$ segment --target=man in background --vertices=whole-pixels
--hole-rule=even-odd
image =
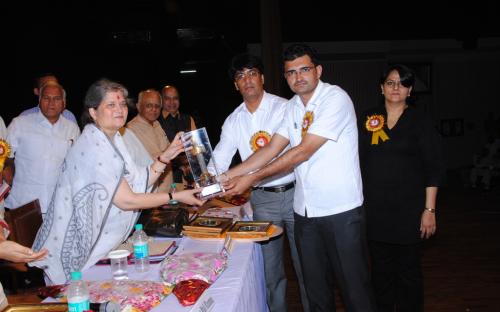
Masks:
[[[66,93],[61,85],[52,81],[44,84],[40,89],[39,106],[40,110],[38,112],[19,116],[13,119],[7,130],[7,140],[11,148],[11,155],[14,159],[14,166],[15,170],[12,187],[8,196],[5,201],[5,206],[11,209],[15,209],[38,198],[44,216],[55,187],[56,181],[67,153],[80,134],[77,124],[61,116],[66,104]]]
[[[169,143],[165,133],[160,124],[157,120],[161,112],[162,106],[162,99],[160,93],[156,90],[150,89],[139,92],[137,107],[139,114],[127,123],[127,128],[134,133],[148,152],[151,158],[155,159],[168,147]],[[167,193],[173,180],[171,167],[167,166],[164,173],[158,180],[158,191]]]
[[[38,98],[40,95],[40,90],[43,85],[49,82],[53,82],[58,83],[58,79],[57,78],[54,74],[50,73],[46,73],[41,75],[36,78],[35,79],[33,91],[34,95]],[[73,122],[77,123],[76,119],[74,115],[70,110],[64,109],[62,115],[69,120]],[[40,110],[39,106],[36,106],[29,109],[24,110],[20,115],[25,115],[34,113],[38,113]]]
[[[176,87],[169,85],[165,85],[162,90],[162,112],[158,119],[161,126],[165,132],[170,143],[174,138],[176,133],[180,131],[188,132],[197,129],[194,120],[190,115],[182,113],[179,110],[180,102],[179,93]],[[177,183],[182,183],[184,174],[182,169],[189,165],[186,156],[183,152],[172,161],[173,181]]]

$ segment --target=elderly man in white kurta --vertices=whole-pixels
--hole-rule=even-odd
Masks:
[[[9,195],[5,201],[5,206],[11,209],[15,209],[35,199],[39,199],[43,215],[46,211],[49,203],[64,159],[68,151],[80,134],[80,130],[76,124],[60,116],[65,107],[65,92],[62,86],[56,83],[48,83],[42,87],[39,100],[40,112],[14,118],[7,130],[7,140],[11,147],[11,157],[14,157],[15,173],[12,188]]]

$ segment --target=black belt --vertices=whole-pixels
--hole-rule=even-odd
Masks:
[[[262,190],[268,192],[273,192],[277,193],[284,192],[294,187],[295,183],[294,182],[290,182],[290,183],[283,185],[279,186],[267,187],[252,187],[253,190]]]

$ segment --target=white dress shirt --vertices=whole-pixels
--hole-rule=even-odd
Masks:
[[[14,118],[7,129],[7,140],[11,147],[12,151],[11,157],[15,157],[15,173],[12,188],[9,195],[5,201],[5,206],[14,209],[38,198],[40,202],[42,213],[46,212],[51,197],[66,154],[69,149],[79,136],[80,131],[77,125],[65,118],[60,117],[55,124],[51,124],[42,113],[38,112]]]
[[[355,111],[351,100],[347,93],[338,86],[328,84],[320,81],[306,107],[305,108],[299,96],[295,96],[288,102],[282,125],[276,132],[289,140],[292,147],[299,145],[302,139],[302,126],[306,111],[312,111],[314,116],[307,132],[327,139],[326,143],[321,146],[309,159],[295,168],[296,180],[294,203],[294,211],[304,217],[307,209],[307,217],[319,217],[332,215],[353,209],[363,204],[362,183],[359,164],[358,147],[358,137]]]
[[[220,140],[213,152],[213,157],[215,160],[216,167],[220,170],[219,174],[228,170],[237,149],[243,162],[255,152],[252,149],[252,137],[260,131],[265,131],[269,136],[269,140],[279,127],[281,123],[286,107],[287,100],[272,94],[264,92],[263,97],[259,106],[253,113],[249,112],[244,102],[237,107],[226,119],[223,125]],[[293,172],[285,175],[279,175],[271,177],[261,182],[259,186],[275,186],[287,184],[295,180]],[[208,168],[213,172],[213,167],[211,163]]]

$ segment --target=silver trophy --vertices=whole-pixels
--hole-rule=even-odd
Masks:
[[[214,161],[212,158],[212,149],[205,127],[184,133],[181,137],[186,155],[188,160],[193,178],[197,187],[202,188],[200,194],[200,198],[207,199],[215,196],[220,193],[224,192],[222,185],[217,180],[218,172]],[[209,172],[207,166],[211,161],[214,168],[212,172],[216,171],[214,175]]]

